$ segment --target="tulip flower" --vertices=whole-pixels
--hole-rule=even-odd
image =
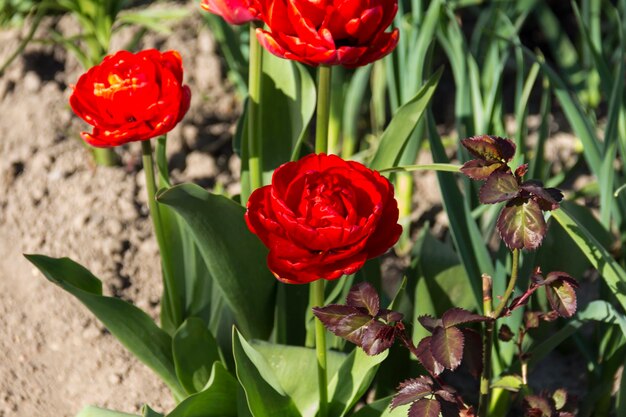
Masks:
[[[325,65],[341,65],[348,68],[359,67],[380,59],[391,52],[397,44],[399,33],[397,29],[385,33],[395,16],[398,8],[397,0],[345,0],[340,2],[332,0],[258,0],[259,10],[268,30],[257,29],[257,38],[264,47],[276,56],[301,62],[312,66]]]
[[[254,5],[254,1],[248,0],[201,0],[201,7],[208,12],[221,16],[224,20],[230,24],[239,25],[258,19],[258,12]]]

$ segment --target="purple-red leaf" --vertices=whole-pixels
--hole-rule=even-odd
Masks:
[[[563,280],[557,280],[545,286],[547,297],[552,309],[562,317],[567,318],[571,317],[575,314],[577,307],[577,301],[575,289],[570,282]]]
[[[483,352],[481,335],[476,331],[465,327],[462,331],[464,337],[463,356],[462,362],[464,366],[473,377],[479,378],[483,369]]]
[[[443,365],[435,360],[431,352],[431,342],[432,336],[428,336],[420,341],[417,347],[413,351],[414,354],[419,361],[425,369],[434,375],[438,375],[442,373],[445,369]]]
[[[408,404],[421,399],[428,395],[432,394],[433,390],[432,386],[433,382],[428,376],[421,376],[420,377],[404,381],[397,386],[398,393],[393,398],[390,405],[390,409],[393,409],[399,406]]]
[[[362,334],[367,324],[372,321],[372,317],[363,313],[358,309],[354,307],[333,304],[323,307],[317,307],[313,308],[313,313],[324,325],[327,329],[336,335],[345,339],[361,347]]]
[[[419,323],[426,329],[430,331],[431,332],[433,332],[435,328],[443,326],[442,325],[442,321],[441,319],[437,319],[429,315],[419,316],[418,319]]]
[[[515,153],[516,146],[514,142],[508,139],[495,136],[481,135],[462,140],[462,144],[471,154],[480,159],[490,161],[500,161],[507,162],[511,160]]]
[[[564,281],[569,283],[573,288],[578,288],[578,283],[575,278],[568,274],[564,272],[558,271],[554,271],[549,273],[540,285],[549,285],[555,282],[560,281]]]
[[[460,172],[472,179],[477,180],[486,180],[493,173],[499,169],[505,166],[502,162],[498,161],[488,161],[480,159],[475,159],[467,162],[460,168]]]
[[[438,417],[441,411],[441,407],[439,401],[424,398],[420,400],[413,403],[409,409],[408,417]]]
[[[435,395],[448,402],[456,403],[456,391],[451,387],[446,386],[439,390],[435,391]]]
[[[551,417],[554,411],[552,406],[549,401],[545,398],[538,396],[533,395],[529,395],[524,398],[524,403],[525,401],[527,415],[537,415],[543,417]],[[539,410],[540,414],[537,414],[537,410]]]
[[[442,319],[441,318],[443,327],[451,327],[463,324],[486,321],[490,320],[489,318],[484,316],[475,314],[461,308],[453,308],[448,310],[443,314]]]
[[[361,346],[366,354],[371,356],[376,355],[390,348],[393,344],[395,340],[395,327],[383,324],[374,320],[367,327],[362,333]]]
[[[498,339],[502,341],[507,342],[513,339],[514,335],[514,334],[508,325],[504,324],[502,324],[499,329],[498,334]]]
[[[378,317],[384,320],[388,323],[393,322],[398,322],[402,320],[404,316],[403,314],[395,311],[384,309],[379,312]]]
[[[521,179],[525,176],[528,171],[529,165],[527,162],[526,164],[520,165],[515,171],[515,177],[519,179]]]
[[[520,249],[533,250],[539,247],[546,233],[546,225],[542,211],[537,202],[533,200],[524,201],[519,199],[515,199],[507,204],[502,210],[497,221],[497,227],[500,235],[506,246],[512,249]]]
[[[496,203],[510,200],[518,196],[520,192],[520,187],[515,177],[509,172],[503,172],[499,171],[492,174],[482,186],[479,192],[479,199],[482,204],[494,204]]]
[[[312,309],[315,316],[328,328],[336,325],[344,318],[350,315],[364,315],[361,311],[356,308],[348,306],[335,304],[331,304],[323,307],[315,307]]]
[[[559,202],[563,199],[563,195],[557,188],[544,188],[542,182],[534,180],[530,180],[525,182],[521,185],[521,189],[531,195],[533,199],[537,202],[543,211],[551,211],[559,208]]]
[[[440,363],[446,368],[452,370],[456,369],[461,363],[463,356],[464,337],[462,331],[455,327],[443,328],[445,327],[437,327],[433,333],[430,345],[432,354],[435,360]]]
[[[369,282],[362,282],[353,286],[347,295],[346,304],[351,307],[364,308],[368,311],[371,316],[375,316],[378,315],[380,307],[380,301],[379,296],[374,287]]]

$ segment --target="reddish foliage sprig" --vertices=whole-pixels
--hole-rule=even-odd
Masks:
[[[536,180],[522,180],[528,170],[528,164],[521,165],[513,172],[509,165],[515,154],[516,146],[512,140],[493,136],[483,135],[462,140],[462,145],[476,158],[465,163],[461,169],[462,173],[472,179],[485,181],[479,192],[479,201],[484,204],[491,204],[506,202],[497,220],[497,226],[500,236],[509,249],[520,249],[533,250],[538,248],[541,244],[547,231],[547,226],[543,216],[543,212],[557,209],[563,197],[562,193],[556,188],[545,188],[541,182]]]

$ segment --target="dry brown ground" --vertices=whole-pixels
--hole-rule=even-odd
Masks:
[[[68,256],[84,265],[104,281],[105,292],[130,300],[156,318],[161,289],[160,272],[155,266],[157,251],[147,213],[138,146],[122,150],[125,167],[109,168],[95,167],[77,135],[86,126],[74,117],[67,103],[70,88],[82,71],[72,57],[59,48],[31,45],[0,80],[0,266],[0,417],[56,417],[73,416],[88,403],[134,413],[146,402],[158,410],[167,410],[172,404],[169,392],[157,378],[122,347],[82,305],[62,290],[49,283],[22,257],[22,253],[41,253],[52,256]],[[228,145],[240,107],[224,81],[220,61],[216,56],[214,40],[194,9],[192,16],[181,23],[173,36],[147,36],[143,46],[181,50],[186,71],[186,81],[195,93],[191,109],[183,122],[170,136],[169,155],[178,178],[211,185],[216,182],[233,183],[228,166],[236,168],[236,159],[229,156]],[[17,46],[17,30],[0,32],[0,62]],[[63,18],[58,22],[46,21],[69,34],[76,29],[70,18]],[[39,36],[45,36],[48,28],[41,28]]]

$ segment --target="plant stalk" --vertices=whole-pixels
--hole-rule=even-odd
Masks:
[[[506,306],[509,299],[513,293],[515,289],[516,284],[518,277],[520,251],[520,249],[513,249],[512,254],[512,266],[511,277],[509,281],[508,286],[506,290],[494,312],[494,318],[497,319],[500,315]]]
[[[494,321],[488,321],[484,323],[483,346],[483,368],[480,379],[479,403],[478,412],[478,417],[486,417],[490,400],[491,359],[492,355],[493,339],[494,325]],[[493,314],[492,307],[492,279],[489,275],[483,274],[482,279],[483,303],[483,312],[485,316],[489,317]]]
[[[141,141],[142,151],[142,160],[144,169],[149,208],[161,257],[165,292],[170,300],[171,311],[173,315],[172,320],[176,327],[182,323],[182,312],[179,298],[175,292],[174,277],[169,251],[167,249],[163,225],[158,205],[155,198],[156,190],[154,172],[154,165],[153,161],[152,148],[150,140]]]
[[[317,87],[317,107],[316,130],[315,153],[328,153],[328,135],[330,108],[330,100],[331,96],[330,92],[331,78],[331,67],[327,66],[320,66],[318,70]]]
[[[315,317],[315,340],[318,368],[319,411],[318,417],[327,417],[328,398],[327,385],[327,370],[326,347],[326,331],[324,326],[320,320]],[[320,279],[311,283],[311,306],[318,307],[324,306],[324,297],[325,281]]]
[[[515,288],[519,272],[519,261],[520,253],[519,249],[513,249],[512,254],[512,265],[511,276],[506,290],[497,307],[493,311],[492,296],[492,278],[483,274],[483,305],[484,315],[494,319],[485,323],[483,339],[483,369],[480,380],[480,392],[478,413],[478,417],[487,417],[490,397],[491,365],[492,352],[493,348],[495,322],[498,318],[506,306]]]
[[[249,83],[248,116],[248,164],[250,176],[250,193],[256,189],[263,186],[262,144],[261,125],[261,108],[260,104],[261,96],[262,52],[261,47],[256,37],[256,30],[259,24],[255,22],[250,22]]]
[[[316,133],[315,152],[318,154],[328,152],[328,134],[330,110],[331,82],[331,67],[327,66],[320,66],[318,70],[317,89],[317,102]],[[318,371],[319,409],[318,417],[327,417],[328,398],[327,385],[326,335],[325,327],[319,319],[315,318],[315,334]],[[311,305],[314,307],[324,305],[324,290],[325,284],[324,280],[320,279],[311,283],[310,290]]]

